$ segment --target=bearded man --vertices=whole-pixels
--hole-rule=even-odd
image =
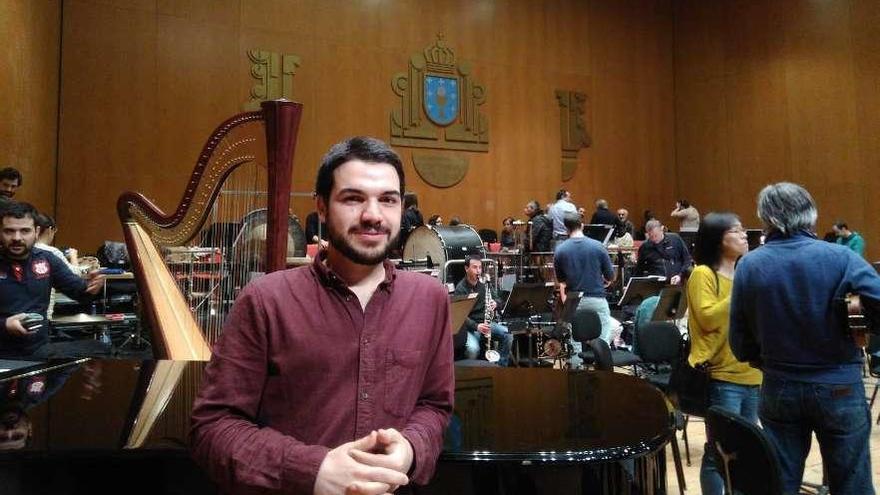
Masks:
[[[326,223],[329,244],[309,266],[269,274],[249,284],[236,301],[206,370],[202,389],[194,407],[191,443],[194,457],[225,493],[380,494],[391,492],[411,481],[424,485],[432,476],[452,407],[454,384],[447,288],[430,276],[398,270],[385,258],[397,242],[401,224],[404,174],[399,156],[384,143],[373,138],[356,137],[334,145],[323,159],[316,182],[316,205],[321,221]]]

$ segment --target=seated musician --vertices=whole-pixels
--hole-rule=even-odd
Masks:
[[[564,303],[567,291],[579,291],[583,293],[577,308],[595,311],[598,315],[602,326],[600,337],[610,344],[612,340],[612,330],[613,324],[605,294],[605,289],[615,278],[610,258],[603,244],[584,235],[579,215],[568,213],[562,218],[569,233],[569,238],[557,246],[554,255],[554,267],[562,301]],[[580,359],[576,356],[580,351],[581,342],[573,342],[574,351],[572,361],[572,368],[580,366]]]
[[[50,299],[50,289],[55,288],[67,295],[82,302],[88,300],[103,287],[104,277],[95,272],[89,273],[88,280],[84,280],[73,273],[63,262],[50,252],[34,247],[39,231],[33,220],[37,214],[31,205],[24,203],[14,203],[2,213],[2,240],[3,252],[0,256],[0,319],[3,323],[3,330],[0,334],[0,358],[21,359],[45,356],[48,350],[45,346],[49,341],[49,327],[45,320]],[[31,313],[41,315],[44,319],[42,324],[35,324],[25,317]]]
[[[686,244],[678,235],[665,232],[663,226],[659,220],[653,219],[647,222],[645,227],[647,240],[638,249],[638,259],[635,270],[635,276],[644,276],[653,275],[666,277],[673,286],[681,283],[682,277],[687,275],[692,266],[692,259]]]
[[[499,366],[507,366],[509,362],[513,338],[505,326],[492,322],[486,322],[487,307],[488,303],[488,313],[493,315],[497,304],[493,292],[489,291],[492,296],[487,302],[485,283],[481,280],[482,270],[482,260],[476,256],[470,256],[465,261],[465,277],[456,286],[454,295],[463,295],[476,294],[476,300],[472,310],[466,319],[459,333],[467,336],[464,345],[464,353],[467,359],[480,359],[481,342],[486,342],[485,336],[490,334],[500,354]]]

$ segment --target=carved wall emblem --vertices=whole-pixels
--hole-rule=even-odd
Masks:
[[[560,107],[561,152],[562,156],[561,167],[561,175],[563,182],[572,178],[577,167],[577,152],[582,148],[590,147],[591,139],[587,132],[584,117],[587,98],[585,94],[573,91],[561,90],[556,90],[555,94]]]
[[[408,72],[396,74],[392,80],[392,87],[395,94],[400,97],[399,108],[393,109],[390,116],[391,144],[399,146],[483,152],[488,152],[489,129],[488,118],[480,113],[479,108],[486,100],[486,89],[472,78],[470,65],[464,62],[457,64],[455,52],[444,44],[442,35],[438,35],[437,42],[422,52],[411,55]]]
[[[261,102],[267,100],[282,99],[293,100],[293,80],[296,70],[300,64],[300,59],[297,55],[280,53],[263,50],[248,50],[247,54],[252,64],[250,73],[258,82],[251,88],[250,95],[251,99],[245,104],[245,110],[259,110]]]

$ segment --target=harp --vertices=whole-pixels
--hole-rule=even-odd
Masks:
[[[125,192],[118,198],[117,209],[140,295],[143,317],[152,334],[153,353],[156,359],[189,360],[209,360],[210,346],[219,336],[226,313],[240,290],[254,275],[284,269],[289,256],[299,254],[304,246],[293,235],[298,223],[289,216],[293,156],[302,109],[302,104],[283,100],[262,102],[261,110],[236,115],[219,125],[204,145],[179,204],[172,213],[166,214],[141,193]]]

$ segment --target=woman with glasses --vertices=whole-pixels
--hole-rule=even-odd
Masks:
[[[697,265],[690,276],[687,286],[687,294],[689,313],[688,328],[691,344],[688,360],[693,367],[706,366],[710,376],[709,389],[709,406],[715,405],[740,415],[757,424],[758,414],[759,390],[762,379],[762,372],[734,358],[728,341],[731,292],[737,260],[748,251],[747,236],[737,215],[725,213],[709,213],[703,219],[696,236],[694,258]],[[700,480],[703,494],[722,494],[724,483],[719,469],[718,458],[707,430],[707,442],[701,467]]]

